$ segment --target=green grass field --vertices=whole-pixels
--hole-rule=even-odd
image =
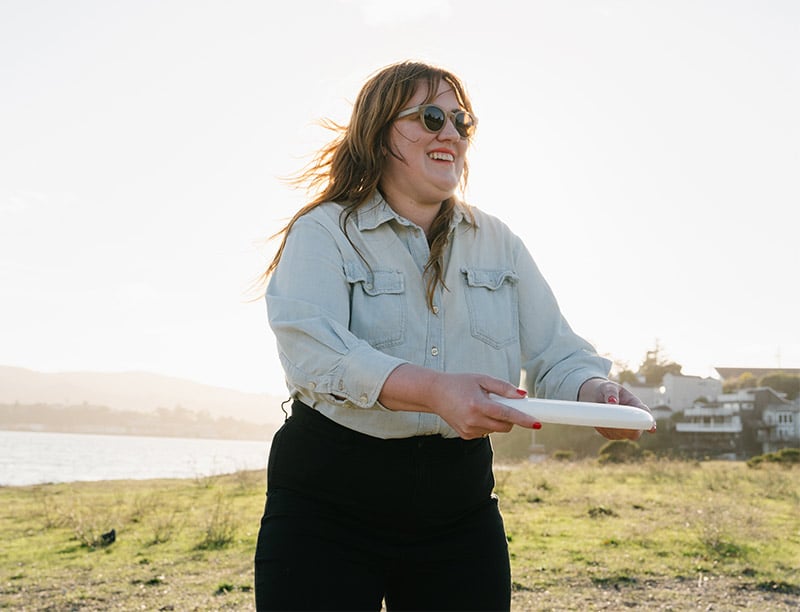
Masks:
[[[624,610],[630,608],[672,610],[800,610],[800,469],[771,465],[750,469],[744,463],[653,461],[640,464],[600,465],[595,461],[566,462],[550,461],[496,466],[497,492],[506,523],[512,560],[515,610]],[[0,607],[18,610],[253,610],[252,554],[264,500],[265,472],[257,471],[193,480],[121,481],[0,488]],[[106,544],[101,535],[115,529],[115,542]]]

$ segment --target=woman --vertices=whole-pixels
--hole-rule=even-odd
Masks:
[[[320,194],[294,216],[283,231],[283,241],[268,271],[267,306],[293,403],[291,416],[272,441],[268,471],[268,495],[256,552],[256,601],[258,609],[380,609],[383,599],[388,609],[496,610],[510,607],[510,568],[503,522],[493,493],[492,453],[487,434],[540,425],[532,417],[491,400],[488,393],[516,399],[526,394],[517,387],[522,367],[538,397],[644,405],[627,391],[606,379],[610,364],[570,329],[523,243],[499,220],[464,204],[456,196],[467,181],[466,153],[477,124],[464,86],[454,74],[424,63],[404,62],[386,67],[369,79],[357,97],[350,122],[299,178]],[[638,438],[640,431],[605,430],[606,437]]]

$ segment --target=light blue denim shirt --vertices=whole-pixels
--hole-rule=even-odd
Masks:
[[[297,220],[287,238],[281,260],[270,279],[266,296],[269,322],[277,340],[278,349],[291,395],[348,428],[376,437],[393,438],[438,434],[452,438],[458,434],[435,414],[387,410],[377,400],[385,380],[396,367],[408,362],[443,372],[487,374],[518,385],[523,367],[537,397],[576,400],[580,385],[589,378],[607,376],[611,362],[597,355],[591,345],[574,333],[561,314],[555,298],[522,241],[498,219],[472,207],[474,222],[461,204],[455,211],[445,263],[445,289],[437,288],[433,312],[427,305],[423,269],[430,251],[422,229],[396,214],[379,194],[348,219],[349,242],[340,225],[341,205],[325,203]]]

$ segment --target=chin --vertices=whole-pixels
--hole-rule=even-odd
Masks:
[[[456,193],[458,186],[458,181],[454,182],[439,183],[435,186],[435,190],[437,194],[437,197],[440,201],[452,197]]]

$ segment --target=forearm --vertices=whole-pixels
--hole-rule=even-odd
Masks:
[[[491,400],[489,395],[493,393],[509,398],[519,398],[526,393],[508,382],[485,375],[464,373],[445,373],[410,364],[403,364],[393,370],[384,383],[378,399],[389,409],[407,411],[425,412],[437,414],[452,426],[462,438],[469,439],[497,431],[509,432],[514,424],[530,428],[536,424],[536,420],[527,414]]]
[[[446,374],[416,365],[407,363],[401,365],[392,371],[385,381],[378,399],[383,406],[392,410],[434,413],[434,399],[445,375]]]

